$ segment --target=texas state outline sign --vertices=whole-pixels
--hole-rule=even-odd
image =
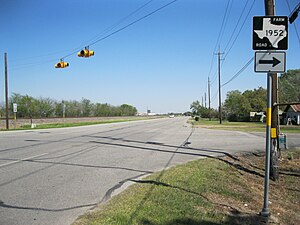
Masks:
[[[253,50],[288,50],[288,16],[254,16],[253,19]]]

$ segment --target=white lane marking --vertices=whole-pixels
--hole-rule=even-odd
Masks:
[[[24,161],[35,158],[49,154],[50,153],[44,153],[42,154],[33,156],[17,160],[3,164],[0,165],[0,167],[8,166],[9,165]]]

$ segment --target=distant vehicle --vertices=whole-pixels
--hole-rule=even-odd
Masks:
[[[172,113],[171,115],[170,113],[169,118],[174,118],[175,117]]]

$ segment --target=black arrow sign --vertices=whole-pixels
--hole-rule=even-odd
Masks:
[[[277,59],[278,58],[272,57],[272,60],[259,60],[259,64],[272,64],[272,67],[274,67],[280,63],[282,62]]]

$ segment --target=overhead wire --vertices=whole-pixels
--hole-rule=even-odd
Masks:
[[[112,25],[107,28],[89,40],[86,41],[86,43],[92,42],[98,39],[103,35],[111,31],[125,21],[137,13],[148,5],[155,0],[150,0],[138,8],[136,9],[132,12],[119,20],[119,21]],[[84,43],[83,45],[85,45]]]
[[[222,22],[219,32],[216,43],[213,50],[212,55],[211,64],[210,62],[210,67],[208,75],[209,78],[211,75],[212,70],[213,66],[215,52],[217,48],[217,47],[220,43],[220,38],[223,31],[224,24],[226,20],[227,16],[227,14],[230,3],[231,0],[228,0],[226,7],[225,12],[223,16]]]
[[[216,68],[215,72],[212,79],[211,84],[213,84],[217,79],[217,73],[218,69]]]
[[[233,47],[237,40],[249,16],[249,15],[253,8],[254,4],[256,0],[253,0],[253,1],[248,11],[240,28],[233,41],[230,46],[229,50],[226,53],[224,57],[224,59],[226,59],[227,56]],[[231,77],[228,81],[221,85],[221,88],[225,86],[234,80],[239,76],[240,76],[245,69],[251,64],[254,59],[254,57],[252,57],[235,75]],[[247,0],[247,2],[245,4],[241,14],[240,15],[238,21],[226,46],[225,49],[226,50],[233,37],[235,32],[246,9],[249,0]],[[224,60],[222,63],[222,66],[225,61],[226,60]]]
[[[300,46],[300,39],[299,35],[298,30],[295,23],[294,22],[294,27],[296,34],[296,35],[298,39],[299,44]],[[291,15],[292,13],[292,11],[289,3],[288,0],[286,0],[287,5],[290,12]],[[296,7],[295,9],[297,9],[300,5],[300,1],[299,3]]]
[[[247,0],[240,15],[236,24],[228,41],[225,47],[224,51],[226,51],[229,46],[229,50],[226,53],[224,59],[225,59],[233,47],[237,40],[249,16],[250,12],[251,12],[255,2],[255,0],[253,0],[253,1],[245,17],[243,22],[234,39],[233,38],[239,25],[247,7],[249,0]],[[228,84],[234,80],[239,76],[240,76],[243,71],[251,64],[254,59],[254,57],[252,57],[235,75],[231,77],[228,81],[221,85],[221,88]],[[216,45],[215,44],[214,52],[216,51],[216,47],[218,46],[221,35],[221,30],[223,29],[225,22],[224,18],[227,18],[225,17],[228,10],[229,2],[228,0],[227,5],[223,19],[223,22],[219,34]],[[216,70],[213,78],[211,81],[211,85],[216,81],[217,75],[217,70]],[[210,68],[209,72],[209,76],[210,78],[213,63],[212,62]],[[214,96],[213,96],[212,101],[212,103],[217,96],[218,92],[218,90]],[[223,60],[222,64],[222,66],[224,62]]]
[[[230,16],[231,11],[233,3],[233,1],[234,0],[230,1],[230,3],[227,15],[225,19],[224,27],[220,38],[219,45],[219,47],[222,41],[223,37],[223,36],[225,32],[227,24],[228,24],[228,20]]]
[[[211,104],[214,103],[217,98],[218,94],[218,92],[217,90],[211,99]]]
[[[252,62],[254,59],[254,57],[252,57],[239,71],[226,82],[220,86],[223,87],[231,82],[239,76]]]
[[[92,38],[86,41],[85,44],[80,45],[80,47],[78,47],[73,50],[72,49],[72,54],[70,54],[71,55],[76,53],[82,49],[82,46],[88,46],[92,45],[88,43],[93,42],[96,40],[97,40],[118,26],[129,18],[131,17],[142,9],[144,8],[152,2],[153,2],[153,0],[149,0],[144,4],[136,9],[132,12],[126,16],[124,17],[114,24],[110,26],[96,35]],[[62,57],[65,58],[67,57]],[[68,55],[69,57],[69,53]]]
[[[145,19],[161,10],[169,6],[179,0],[174,0],[158,8],[143,16],[126,25],[107,35],[98,39],[93,42],[90,43],[86,46],[91,46],[96,44],[118,33],[139,22]],[[77,53],[78,49],[77,51],[72,52],[62,57],[64,59],[76,53]]]
[[[211,62],[208,76],[210,79],[213,66],[214,58],[217,47],[220,46],[221,41],[223,37],[228,20],[231,9],[233,2],[234,1],[228,0],[227,3],[224,15],[223,16],[222,22],[217,39],[216,43],[213,50]],[[214,74],[212,78],[211,79],[211,84],[210,82],[211,87],[212,87],[214,83],[217,79],[217,69],[216,69]],[[212,99],[216,98],[218,91],[217,91],[215,95],[214,95]],[[211,100],[211,104],[213,101],[215,100]]]
[[[33,66],[37,66],[37,65],[39,66],[45,64],[47,64],[51,62],[53,63],[57,61],[58,60],[50,59],[52,60],[47,60],[35,62],[26,63],[22,64],[14,65],[10,70],[16,71],[17,70],[28,68]]]
[[[216,44],[214,48],[214,52],[213,50],[214,53],[217,49],[217,48],[221,41],[221,36],[223,36],[224,28],[226,26],[225,23],[227,16],[228,11],[231,0],[228,0],[224,15],[222,20],[222,24],[219,32]]]
[[[253,0],[252,5],[251,5],[249,10],[248,11],[247,15],[246,15],[242,24],[235,38],[230,46],[229,50],[227,52],[224,57],[225,59],[233,47],[239,36],[247,20],[249,15],[252,10],[253,7],[256,0]]]
[[[91,46],[112,36],[139,22],[142,20],[147,18],[161,10],[176,2],[179,0],[174,0],[166,4],[165,4],[141,17],[115,31],[108,34],[102,37],[98,37],[112,30],[129,18],[154,1],[155,0],[150,0],[129,14],[113,25],[109,27],[103,31],[95,37],[89,40],[90,41],[94,41],[84,45],[87,46]],[[78,48],[71,50],[71,52],[58,59],[62,60],[72,55],[83,49],[79,47]],[[27,63],[16,65],[14,65],[18,67],[16,69],[32,66],[36,65],[36,62],[29,62],[31,63]],[[57,57],[56,59],[40,61],[40,63],[44,63],[57,61]],[[53,55],[58,53],[60,52],[56,52],[56,53],[47,54],[42,56]],[[41,56],[34,56],[30,58],[38,58]]]
[[[248,4],[249,0],[247,0],[240,15],[236,24],[230,37],[224,49],[224,52],[226,52],[228,46],[232,39],[239,24],[243,15]]]

